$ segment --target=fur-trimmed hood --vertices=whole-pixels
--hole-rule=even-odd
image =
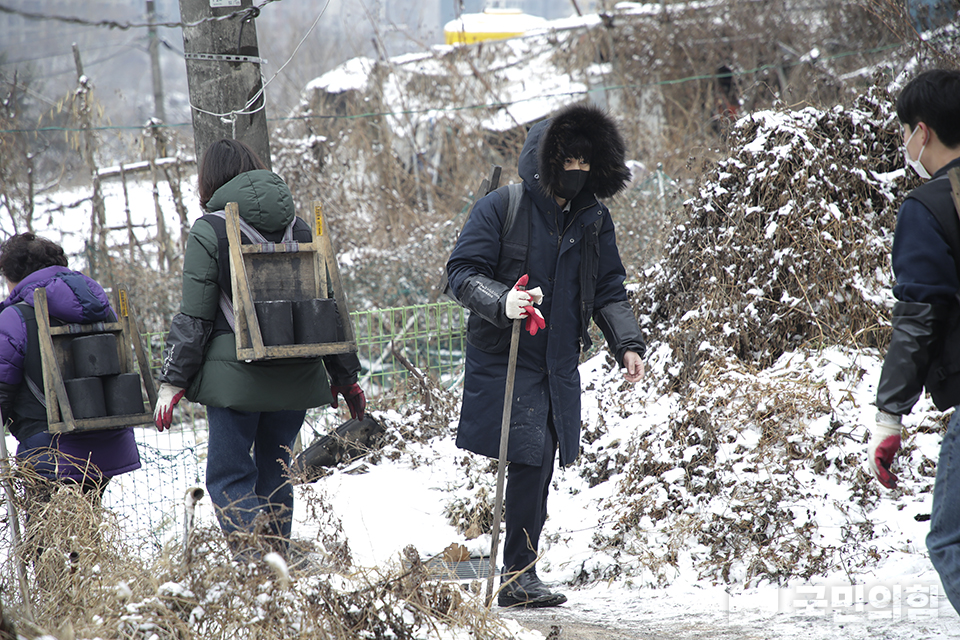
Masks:
[[[541,191],[549,197],[553,197],[559,186],[565,160],[570,156],[568,146],[573,140],[586,141],[592,149],[589,175],[582,191],[595,194],[599,198],[607,198],[621,191],[629,181],[631,174],[625,163],[626,144],[613,119],[604,111],[596,106],[584,104],[575,104],[563,108],[552,118],[539,122],[530,130],[519,160],[518,173],[526,183],[539,183]]]

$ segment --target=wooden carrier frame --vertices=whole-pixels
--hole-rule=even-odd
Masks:
[[[948,178],[951,184],[951,189],[955,207],[956,207],[959,216],[960,214],[960,167],[956,167],[948,171]]]
[[[69,344],[70,339],[85,335],[107,333],[116,334],[121,373],[134,373],[133,351],[135,351],[142,387],[146,389],[150,408],[154,407],[157,400],[157,393],[140,333],[130,307],[126,288],[120,285],[116,290],[115,310],[119,321],[83,325],[79,324],[68,324],[60,326],[50,326],[49,311],[45,287],[34,290],[34,305],[37,322],[43,373],[43,382],[49,433],[114,429],[155,423],[152,411],[140,413],[80,419],[75,418],[66,390],[63,374],[64,369],[72,370],[72,354]]]
[[[357,351],[355,336],[340,277],[338,266],[329,236],[326,231],[320,202],[313,202],[313,240],[308,243],[241,244],[238,203],[228,203],[225,208],[227,237],[228,235],[235,330],[238,360],[251,360],[255,361],[285,358],[312,357],[353,352]],[[343,341],[307,344],[264,345],[254,303],[262,301],[288,300],[293,301],[328,298],[328,277],[332,288],[343,333]]]

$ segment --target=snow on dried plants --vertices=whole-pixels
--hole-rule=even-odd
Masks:
[[[101,507],[94,491],[84,493],[76,487],[47,482],[27,468],[5,474],[1,481],[13,488],[17,506],[27,524],[18,553],[7,553],[2,582],[4,606],[23,608],[14,562],[24,562],[33,618],[19,617],[17,630],[25,637],[105,637],[139,639],[294,638],[344,640],[364,637],[409,640],[439,636],[451,629],[469,629],[471,637],[492,639],[505,636],[499,621],[490,617],[479,596],[439,577],[420,561],[417,549],[410,547],[396,563],[374,569],[352,567],[348,545],[338,520],[320,491],[302,493],[309,515],[318,525],[318,541],[296,540],[284,557],[272,550],[273,540],[257,535],[227,540],[216,526],[199,527],[191,534],[189,560],[185,559],[182,541],[169,544],[155,559],[130,545],[111,512]]]
[[[916,182],[901,171],[900,136],[890,99],[877,87],[848,108],[763,111],[740,119],[730,133],[734,154],[713,169],[679,215],[662,262],[647,272],[633,299],[653,348],[647,363],[655,386],[670,405],[669,420],[662,425],[637,429],[624,451],[600,453],[591,464],[622,464],[617,493],[606,504],[610,516],[594,543],[633,568],[636,579],[664,585],[686,567],[714,582],[784,581],[864,566],[880,558],[870,551],[874,528],[869,515],[880,494],[861,466],[865,430],[850,395],[834,390],[860,385],[864,371],[858,367],[841,367],[831,357],[831,348],[848,354],[881,353],[889,334],[890,249],[898,198]],[[919,492],[930,485],[929,468],[907,451],[901,467]],[[831,535],[820,523],[841,521],[842,536]]]

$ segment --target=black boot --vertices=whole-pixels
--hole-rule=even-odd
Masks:
[[[498,594],[498,604],[502,607],[512,607],[535,608],[558,606],[566,602],[567,598],[563,594],[551,592],[540,580],[532,568],[516,577],[516,579],[501,588]],[[508,579],[516,574],[505,574],[503,578]]]

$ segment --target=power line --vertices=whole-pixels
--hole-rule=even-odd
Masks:
[[[641,89],[660,86],[666,86],[706,80],[713,80],[720,77],[716,74],[702,74],[680,78],[633,84],[607,85],[586,90],[560,92],[509,101],[447,107],[425,107],[418,109],[361,113],[352,115],[328,115],[318,114],[269,118],[268,121],[275,122],[298,120],[333,120],[340,119],[349,120],[442,112],[446,113],[472,110],[505,108],[539,99],[592,94],[605,91],[618,90]],[[140,130],[142,126],[116,126],[92,127],[85,129],[69,127],[45,127],[26,129],[0,129],[0,133],[32,133],[56,131],[77,132],[82,130],[95,131]],[[861,51],[847,51],[821,57],[817,61],[827,61],[860,54],[864,55],[884,52],[900,48],[904,44],[893,44]],[[741,76],[759,73],[782,66],[792,67],[810,63],[799,60],[785,65],[769,64],[747,70],[735,71],[732,75]],[[155,125],[161,128],[175,128],[189,126],[193,123],[170,123]]]
[[[35,62],[45,60],[53,60],[59,58],[69,58],[71,68],[73,68],[73,56],[72,52],[67,52],[44,55],[31,58],[23,58],[16,60],[10,60],[0,63],[0,66],[18,65],[28,62]],[[113,42],[96,46],[86,46],[83,48],[84,54],[94,51],[99,51],[105,49],[109,49],[135,47],[137,43],[143,41],[146,36],[136,36],[123,42]],[[46,78],[60,75],[65,72],[53,72],[53,73],[37,77]],[[116,54],[112,54],[108,57],[115,57]],[[101,60],[108,59],[103,57]]]
[[[186,55],[182,49],[176,47],[164,38],[160,37],[158,40],[166,49],[176,54],[181,57],[183,57]]]
[[[281,0],[264,0],[261,4],[240,10],[221,16],[214,16],[188,23],[178,22],[136,23],[124,23],[111,20],[102,20],[94,21],[76,17],[51,15],[26,11],[0,4],[0,13],[6,13],[33,20],[48,20],[93,27],[104,27],[123,30],[138,28],[179,28],[196,26],[208,22],[227,20],[238,17],[245,17],[251,14],[257,14],[262,7]]]
[[[54,53],[32,57],[21,58],[16,60],[10,59],[0,62],[0,66],[16,65],[31,62],[35,62],[45,60],[50,60],[58,58],[69,58],[72,64],[73,59],[71,50],[66,52]],[[85,46],[83,50],[85,54],[89,52],[121,46],[128,46],[129,43],[110,43],[97,46]],[[66,39],[60,38],[61,42]]]

